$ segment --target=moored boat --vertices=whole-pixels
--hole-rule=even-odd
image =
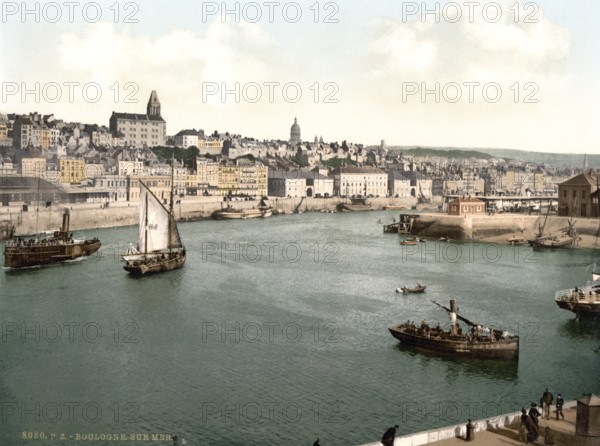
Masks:
[[[268,217],[272,215],[272,209],[264,210],[255,208],[251,209],[239,209],[232,206],[229,206],[221,210],[215,211],[212,215],[213,218],[218,220],[239,219],[251,219],[255,218]]]
[[[499,359],[518,360],[519,350],[519,336],[511,336],[505,331],[491,329],[471,321],[457,314],[456,301],[451,299],[449,309],[435,302],[434,303],[444,309],[450,314],[451,320],[450,330],[446,331],[440,326],[432,328],[425,321],[419,326],[410,321],[389,328],[390,333],[403,344],[421,350],[429,351],[442,355],[470,357],[480,359]],[[465,323],[472,328],[468,333],[464,334],[457,320]]]
[[[337,205],[337,210],[340,212],[357,212],[372,211],[373,209],[370,205],[366,204],[357,204],[341,203]]]
[[[526,243],[526,241],[524,237],[514,235],[507,239],[507,242],[512,245],[521,245]]]
[[[573,312],[579,318],[585,318],[600,319],[600,274],[592,273],[592,278],[585,285],[571,289],[557,291],[555,297],[555,301],[560,308]]]
[[[238,219],[266,218],[273,215],[273,208],[267,203],[267,199],[263,198],[257,208],[246,209],[236,208],[230,204],[225,208],[213,212],[212,218],[219,220]]]
[[[405,239],[407,240],[402,240],[398,243],[401,245],[405,245],[412,246],[417,244],[417,241],[415,240],[411,240]]]
[[[339,203],[335,208],[340,212],[355,212],[372,211],[373,207],[367,203],[367,199],[362,197],[352,197],[350,203],[344,202],[346,203]]]
[[[59,231],[55,231],[53,236],[40,239],[24,239],[20,237],[14,238],[4,243],[4,266],[8,268],[20,268],[58,264],[75,260],[79,258],[89,256],[97,252],[101,248],[101,243],[97,238],[91,239],[73,239],[72,234],[69,234],[70,216],[69,210],[65,209],[63,215],[63,220],[62,227]]]
[[[571,246],[575,246],[579,240],[579,237],[573,228],[570,225],[568,228],[564,228],[558,232],[548,235],[540,235],[534,239],[528,240],[528,243],[534,248],[558,248]]]
[[[552,234],[544,234],[549,212],[548,209],[543,225],[540,225],[538,235],[533,239],[528,240],[528,242],[532,248],[559,248],[576,245],[580,239],[574,227],[574,223],[572,219],[568,222],[568,226]]]

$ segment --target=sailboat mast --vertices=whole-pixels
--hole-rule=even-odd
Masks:
[[[174,205],[173,200],[174,166],[174,155],[172,158],[171,184],[170,199],[170,204],[168,224],[168,243],[169,251],[172,252],[172,230],[173,208]]]
[[[145,227],[144,256],[145,260],[147,258],[148,242],[148,191],[146,191],[145,198]]]

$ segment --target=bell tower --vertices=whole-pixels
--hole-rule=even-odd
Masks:
[[[151,117],[161,117],[161,104],[158,98],[157,94],[155,90],[154,89],[151,93],[147,106],[147,115]]]

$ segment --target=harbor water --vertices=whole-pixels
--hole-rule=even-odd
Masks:
[[[187,264],[183,269],[139,279],[127,276],[118,257],[137,236],[137,227],[81,231],[74,236],[101,239],[104,248],[93,257],[67,265],[18,271],[3,271],[0,278],[0,445],[171,444],[170,434],[186,439],[188,445],[309,445],[319,437],[323,445],[358,445],[378,440],[388,426],[399,424],[398,435],[511,412],[538,400],[546,387],[566,400],[600,392],[600,329],[555,306],[554,292],[587,282],[595,251],[570,249],[534,252],[528,247],[427,241],[414,246],[400,246],[398,234],[383,234],[381,222],[390,223],[398,212],[380,211],[351,214],[310,214],[278,216],[266,219],[183,223],[178,226],[187,249]],[[520,334],[519,362],[459,360],[414,352],[403,347],[389,334],[387,327],[409,320],[447,325],[449,318],[431,300],[447,305],[450,299],[457,299],[460,314],[472,320]],[[396,287],[427,285],[425,294],[405,295],[395,293]]]

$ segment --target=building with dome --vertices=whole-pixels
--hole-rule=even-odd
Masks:
[[[291,128],[290,135],[290,147],[295,147],[302,142],[301,137],[301,131],[300,127],[297,122],[297,118],[295,118],[294,123]]]

